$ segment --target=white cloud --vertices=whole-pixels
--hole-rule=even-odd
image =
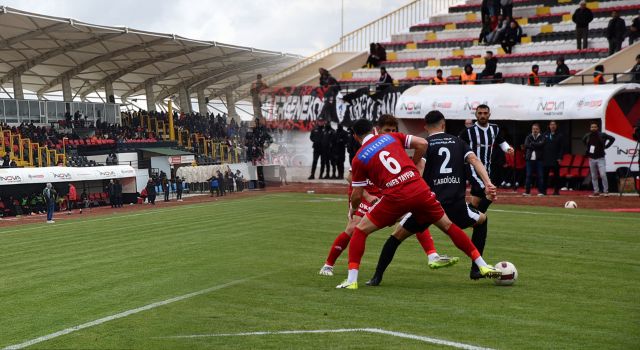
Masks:
[[[4,0],[4,5],[26,11],[47,15],[73,18],[84,22],[115,26],[122,25],[132,28],[154,32],[173,33],[187,38],[214,41],[269,50],[308,55],[330,46],[338,41],[340,36],[340,22],[341,0],[212,0],[136,1],[127,0],[95,1],[59,0],[50,1],[32,0]],[[345,12],[344,30],[346,34],[409,2],[409,0],[344,0]]]

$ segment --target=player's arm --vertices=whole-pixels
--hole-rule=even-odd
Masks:
[[[364,187],[358,186],[354,186],[352,190],[352,193],[350,199],[351,206],[350,208],[349,217],[352,217],[354,213],[358,210],[359,206],[362,201],[364,193]]]
[[[495,200],[497,191],[496,187],[492,183],[486,169],[482,163],[473,152],[469,152],[466,156],[466,161],[473,166],[477,174],[478,174],[485,185],[485,191],[488,197],[489,196],[491,200]]]
[[[408,146],[406,148],[415,150],[412,159],[414,164],[418,165],[425,154],[428,146],[427,140],[421,137],[413,135],[407,135]]]
[[[416,165],[417,168],[421,176],[425,173],[424,172],[426,165],[426,160],[425,158],[421,158],[420,162],[417,164]]]
[[[501,130],[498,130],[498,131],[495,142],[499,145],[503,152],[510,154],[514,154],[514,149],[505,140]]]

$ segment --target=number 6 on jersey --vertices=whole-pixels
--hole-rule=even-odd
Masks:
[[[401,170],[401,166],[397,160],[392,157],[389,157],[390,153],[391,152],[385,151],[381,151],[379,154],[379,158],[381,162],[388,171],[392,174],[398,174]]]

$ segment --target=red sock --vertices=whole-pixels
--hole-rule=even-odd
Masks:
[[[332,245],[328,256],[326,262],[327,265],[333,266],[338,258],[348,245],[351,238],[349,235],[343,232],[339,235],[338,235]]]
[[[458,226],[452,223],[449,229],[445,234],[449,235],[454,244],[468,256],[473,260],[481,256],[480,254],[470,239],[465,232],[461,230]]]
[[[364,232],[357,228],[355,228],[353,233],[349,247],[349,252],[348,257],[349,261],[348,268],[349,270],[354,269],[359,269],[360,262],[365,250],[365,247],[367,235]]]
[[[416,234],[416,237],[426,254],[429,255],[437,252],[435,248],[434,242],[429,230],[430,229],[427,229],[422,232]]]

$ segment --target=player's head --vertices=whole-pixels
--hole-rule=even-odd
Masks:
[[[352,126],[352,127],[354,134],[354,138],[360,143],[362,143],[362,139],[373,132],[373,125],[369,120],[365,119],[358,119]]]
[[[473,120],[471,119],[466,119],[464,123],[465,127],[468,128],[472,127],[473,125]]]
[[[490,116],[491,115],[489,106],[485,104],[482,104],[476,107],[475,113],[476,119],[479,125],[483,127],[485,127],[488,123]]]
[[[398,130],[398,120],[392,115],[388,114],[385,114],[381,115],[377,122],[377,127],[378,133],[383,134],[391,132],[397,132]]]
[[[445,128],[445,117],[440,111],[436,110],[432,110],[426,114],[425,119],[425,129],[429,135],[439,132],[444,132]]]

